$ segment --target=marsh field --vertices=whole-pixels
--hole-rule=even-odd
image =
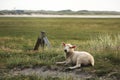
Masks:
[[[120,18],[38,18],[30,17],[32,18],[26,17],[0,17],[0,80],[119,80],[120,78]],[[95,60],[95,66],[93,67],[82,67],[78,69],[72,70],[66,70],[67,67],[72,65],[63,66],[65,65],[56,65],[55,62],[65,60],[64,55],[65,55],[63,50],[62,43],[62,42],[69,43],[70,43],[77,46],[76,50],[89,52],[94,56]],[[40,31],[45,31],[50,42],[52,47],[47,49],[47,46],[43,52],[40,47],[38,51],[33,51],[36,41],[40,33]]]

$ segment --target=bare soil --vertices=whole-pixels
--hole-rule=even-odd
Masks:
[[[95,75],[89,72],[86,72],[81,69],[77,69],[73,70],[65,69],[66,68],[59,66],[54,66],[56,65],[52,66],[48,66],[50,67],[45,66],[32,68],[27,68],[21,69],[15,68],[10,71],[9,74],[13,76],[20,75],[35,75],[45,77],[50,76],[54,78],[55,77],[63,77],[61,78],[65,77],[63,78],[72,77],[74,79],[79,80],[77,79],[82,79],[93,78],[94,76]]]

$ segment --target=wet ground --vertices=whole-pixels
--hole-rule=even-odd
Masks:
[[[88,68],[82,67],[78,69],[71,70],[69,69],[65,66],[52,65],[50,66],[41,66],[29,68],[16,68],[9,70],[5,72],[4,71],[3,69],[4,74],[6,75],[2,75],[7,77],[8,76],[12,77],[21,75],[30,76],[34,76],[34,75],[39,77],[46,78],[50,77],[54,79],[54,78],[58,78],[69,79],[69,78],[73,80],[97,80],[95,79],[100,80],[120,80],[120,77],[118,72],[111,72],[107,74],[103,74],[101,75],[97,74],[95,69],[93,68],[95,67],[86,67]]]
[[[35,14],[31,15],[0,15],[0,17],[37,17],[50,18],[120,18],[120,15],[48,15],[50,14],[46,15],[41,15],[43,14],[39,15],[33,15]]]
[[[43,66],[41,67],[31,68],[27,68],[21,69],[15,68],[10,71],[9,74],[13,76],[18,75],[35,75],[45,77],[50,76],[54,78],[55,77],[65,77],[63,78],[72,77],[74,79],[79,80],[77,79],[82,79],[91,78],[95,76],[89,72],[86,72],[81,69],[77,69],[73,70],[66,69],[62,67],[55,66],[45,67],[47,66]]]

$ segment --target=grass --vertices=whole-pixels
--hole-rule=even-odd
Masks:
[[[76,50],[84,50],[90,52],[95,58],[95,67],[91,68],[90,67],[84,68],[82,69],[87,72],[92,72],[93,70],[93,74],[97,77],[95,77],[95,80],[99,80],[100,78],[105,76],[105,77],[113,79],[119,79],[120,67],[120,63],[119,65],[120,59],[120,22],[119,24],[120,20],[119,18],[109,19],[92,19],[68,18],[2,18],[1,16],[0,21],[0,73],[0,77],[4,75],[5,72],[6,74],[6,69],[21,68],[25,68],[47,66],[54,65],[55,62],[64,60],[64,54],[61,43],[64,42],[73,44],[77,46]],[[42,52],[40,48],[39,51],[32,51],[32,50],[39,35],[40,31],[46,31],[48,39],[49,39],[52,45],[52,49],[44,49],[46,50]],[[12,79],[21,80],[19,79],[28,80],[48,80],[48,78],[44,78],[35,76],[24,76],[17,75],[19,76],[11,77],[3,77],[0,79],[9,80],[14,80]],[[58,78],[54,79],[50,76],[49,79],[54,80],[65,80],[62,78]],[[115,71],[115,74],[111,74],[114,73]]]

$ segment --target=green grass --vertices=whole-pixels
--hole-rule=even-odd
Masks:
[[[106,19],[92,19],[68,18],[2,18],[1,16],[0,21],[0,70],[1,72],[0,76],[4,74],[5,73],[1,69],[12,69],[16,67],[18,68],[22,68],[37,67],[54,65],[56,61],[61,61],[65,59],[64,54],[61,43],[64,42],[73,44],[77,46],[76,50],[84,50],[90,52],[95,58],[95,67],[91,68],[91,67],[84,68],[82,69],[89,72],[94,71],[94,73],[97,77],[95,78],[98,79],[102,76],[107,76],[113,72],[117,72],[115,74],[111,75],[116,77],[119,78],[118,76],[120,72],[120,23],[120,19],[118,18],[110,19],[112,18]],[[32,51],[32,48],[33,49],[38,36],[39,36],[40,31],[45,31],[47,34],[47,36],[50,41],[52,45],[52,49],[48,49],[46,48],[43,52],[40,48],[39,51]],[[35,76],[29,77],[25,76],[23,77],[24,79],[22,80],[35,80],[31,78],[36,77],[35,79],[37,80],[41,80],[43,79]],[[17,79],[15,80],[20,80],[21,76],[16,76],[18,77],[10,77],[12,78],[6,77],[2,79],[8,80]],[[57,80],[62,80],[62,78],[58,79],[54,79]],[[48,80],[47,78],[44,80]]]
[[[46,31],[48,33],[48,37],[51,39],[63,39],[61,40],[67,39],[68,41],[68,39],[84,40],[89,39],[90,34],[91,35],[94,36],[98,33],[100,32],[105,33],[103,32],[114,33],[112,32],[116,33],[120,31],[119,26],[120,25],[119,22],[120,19],[82,19],[66,18],[0,18],[0,36],[3,36],[22,37],[33,39],[37,37],[40,31]]]

